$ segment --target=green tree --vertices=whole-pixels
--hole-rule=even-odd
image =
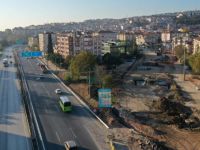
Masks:
[[[120,57],[120,55],[107,53],[103,56],[102,61],[103,59],[103,63],[107,68],[108,69],[115,67],[118,65],[119,65],[123,62],[122,61]]]
[[[106,75],[104,75],[102,79],[103,81],[102,87],[105,88],[112,88],[113,86],[113,79],[112,75],[108,74]]]
[[[181,45],[179,45],[174,48],[175,54],[180,60],[181,56],[182,58],[184,54],[184,51],[185,47]]]
[[[85,72],[94,70],[94,69],[96,62],[96,58],[92,53],[84,51],[83,51],[77,55],[71,60],[70,64],[70,68],[71,74],[73,79],[76,80],[80,79],[80,76],[81,72]]]
[[[192,70],[195,74],[200,74],[200,53],[197,53],[189,57],[189,65],[191,66]]]

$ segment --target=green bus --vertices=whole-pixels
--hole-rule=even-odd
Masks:
[[[70,112],[72,109],[71,102],[68,98],[67,96],[61,96],[59,102],[61,108],[63,112]]]

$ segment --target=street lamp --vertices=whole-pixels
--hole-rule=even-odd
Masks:
[[[186,61],[186,55],[185,57],[186,53],[185,55],[186,51],[185,53],[186,49],[184,46],[184,59],[183,72],[183,79],[185,82],[185,77],[186,73],[185,71],[186,65],[185,67]]]

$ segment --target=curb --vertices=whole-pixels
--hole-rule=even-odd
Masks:
[[[66,85],[64,84],[62,80],[58,77],[51,71],[50,71],[51,73],[65,88],[73,94],[76,98],[89,112],[97,119],[108,129],[109,129],[109,126],[105,123],[103,123],[105,122],[101,120],[89,107],[76,93],[71,90],[71,88],[70,88]],[[38,60],[45,65],[46,65],[42,60]],[[48,67],[46,67],[50,70],[52,69],[50,69]]]

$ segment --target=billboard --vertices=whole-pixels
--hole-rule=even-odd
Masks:
[[[108,108],[112,106],[111,97],[111,89],[107,88],[101,88],[103,89],[99,89],[98,92],[98,104],[99,108]]]
[[[22,53],[21,51],[21,56],[24,57],[39,57],[43,56],[43,52],[39,51],[23,51]]]

